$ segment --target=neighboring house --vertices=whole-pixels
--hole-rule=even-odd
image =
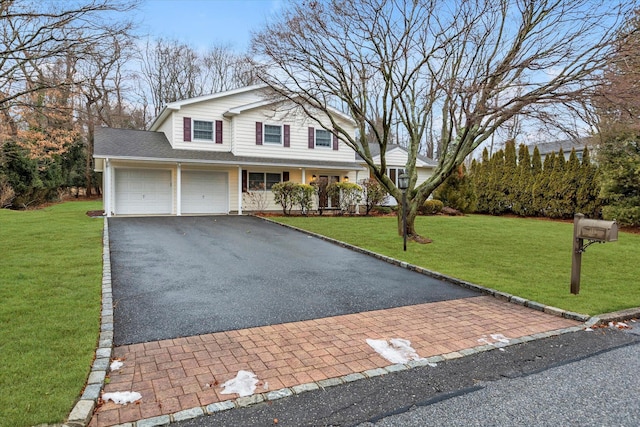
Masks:
[[[572,150],[575,149],[577,160],[582,161],[583,152],[586,145],[592,151],[592,144],[590,138],[581,138],[577,140],[573,139],[563,140],[534,144],[530,146],[530,154],[533,154],[533,149],[537,146],[541,156],[541,160],[544,162],[545,157],[553,152],[557,154],[562,149],[565,160],[568,160]]]
[[[315,180],[330,182],[348,180],[356,181],[368,173],[366,168],[354,160],[354,151],[297,108],[276,103],[265,96],[265,85],[256,85],[186,100],[169,103],[155,120],[148,131],[102,128],[96,129],[94,146],[95,170],[103,173],[103,201],[106,215],[168,215],[241,213],[246,210],[278,210],[270,190],[273,184],[284,181],[310,183]],[[355,123],[347,116],[336,110],[332,116],[344,127],[355,133]],[[330,209],[335,202],[325,197],[318,200]]]
[[[387,174],[397,187],[398,184],[398,178],[405,169],[408,157],[408,151],[400,145],[394,144],[388,144],[385,157],[387,167],[386,170]],[[416,163],[417,177],[416,186],[420,185],[432,175],[437,163],[433,160],[422,155],[417,155]],[[369,149],[375,164],[380,165],[380,145],[376,143],[369,143]],[[392,206],[396,204],[396,200],[392,196],[388,196],[383,204]],[[366,166],[360,156],[356,155],[356,160]],[[373,177],[372,172],[369,177]]]

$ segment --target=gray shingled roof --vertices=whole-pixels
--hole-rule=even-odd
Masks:
[[[369,149],[372,157],[378,156],[380,153],[380,145],[377,143],[369,143]],[[437,162],[423,155],[418,154],[417,157],[420,160],[431,166],[437,166]],[[389,144],[386,151],[388,152],[396,148],[400,148],[406,152],[406,148],[398,144]],[[361,156],[356,153],[356,161],[362,160]]]
[[[554,141],[535,144],[531,144],[532,150],[536,145],[541,155],[549,154],[553,152],[558,153],[562,149],[564,153],[570,153],[574,147],[577,151],[582,151],[585,146],[591,148],[590,138],[581,138],[577,140],[575,139],[560,140]]]
[[[101,158],[174,162],[193,162],[215,164],[253,165],[264,165],[327,168],[351,170],[364,168],[355,162],[333,162],[310,160],[283,159],[259,157],[237,156],[230,152],[219,152],[196,150],[173,149],[163,132],[107,128],[98,128],[95,133],[94,146],[94,157]]]

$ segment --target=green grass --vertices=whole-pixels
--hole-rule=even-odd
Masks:
[[[640,306],[640,235],[621,232],[617,242],[591,245],[582,257],[581,290],[577,296],[570,293],[572,237],[573,224],[540,220],[473,215],[462,217],[429,216],[416,218],[416,229],[420,235],[431,237],[435,243],[425,245],[409,241],[406,254],[402,249],[402,238],[397,235],[396,217],[278,217],[274,220],[334,238],[444,274],[539,302],[568,310],[592,315]]]
[[[39,210],[27,211],[0,210],[0,426],[15,427],[64,421],[83,388],[92,362],[99,332],[101,275],[102,267],[101,253],[102,219],[86,217],[85,211],[100,209],[100,202],[68,202]]]

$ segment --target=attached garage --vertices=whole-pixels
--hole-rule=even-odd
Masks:
[[[181,210],[182,214],[225,214],[229,212],[228,201],[228,174],[224,172],[196,171],[182,171],[181,178]]]
[[[114,172],[115,188],[115,214],[120,215],[163,214],[172,214],[172,200],[173,202],[171,183],[171,170],[153,169],[128,169],[116,168]]]

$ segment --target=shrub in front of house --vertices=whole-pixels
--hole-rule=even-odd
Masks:
[[[355,206],[360,203],[362,196],[362,188],[358,184],[347,182],[338,182],[330,184],[327,188],[327,192],[330,198],[339,198],[339,205],[338,207],[341,214],[351,213],[355,213]]]
[[[296,190],[294,193],[294,205],[299,206],[301,215],[307,215],[310,210],[312,209],[314,197],[316,193],[316,187],[308,184],[296,184]]]
[[[441,212],[444,206],[443,202],[439,200],[432,199],[430,200],[426,200],[423,205],[419,209],[419,213],[423,215],[435,215]]]
[[[297,188],[298,184],[290,181],[287,181],[274,184],[271,189],[272,193],[274,197],[274,201],[279,204],[282,208],[284,215],[290,215],[291,210],[296,202],[298,189]]]
[[[388,194],[386,190],[377,180],[373,178],[361,180],[362,194],[362,200],[365,206],[365,215],[369,215],[372,209],[384,201]]]

